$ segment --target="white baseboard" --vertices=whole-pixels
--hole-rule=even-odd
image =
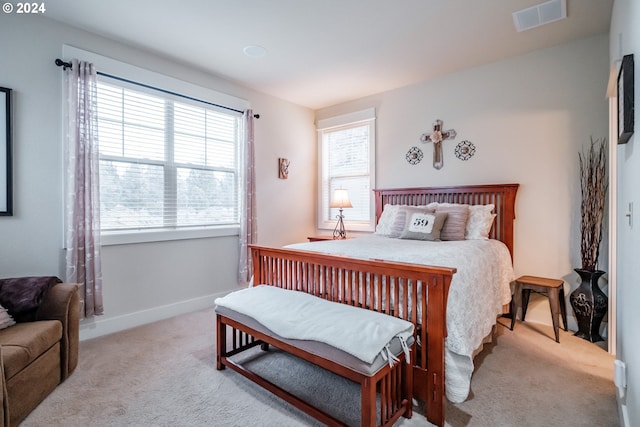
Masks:
[[[620,424],[620,427],[631,427],[629,420],[628,408],[626,404],[626,399],[621,398],[620,392],[619,388],[616,392],[616,399],[618,408],[618,412]]]
[[[128,329],[145,324],[187,313],[208,308],[214,307],[216,298],[227,294],[229,291],[192,299],[162,306],[155,307],[135,312],[109,318],[102,318],[102,316],[97,316],[90,319],[85,319],[80,322],[80,341],[86,340]]]

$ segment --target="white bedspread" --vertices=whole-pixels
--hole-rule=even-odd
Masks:
[[[333,254],[339,254],[361,259],[382,259],[386,260],[456,268],[457,272],[453,277],[449,293],[447,310],[446,369],[445,380],[448,399],[454,402],[465,401],[469,392],[474,353],[482,346],[484,338],[489,335],[504,304],[508,304],[511,298],[510,284],[515,278],[508,249],[501,241],[492,240],[441,241],[437,242],[399,239],[373,235],[343,240],[336,240],[294,244],[286,247]]]
[[[269,286],[260,285],[233,292],[215,300],[216,305],[228,308],[253,318],[273,332],[286,339],[309,340],[323,342],[348,353],[369,364],[380,354],[392,364],[393,355],[388,352],[388,346],[392,339],[399,338],[404,348],[407,352],[406,340],[413,335],[414,325],[404,320],[373,311],[328,301],[306,293]]]

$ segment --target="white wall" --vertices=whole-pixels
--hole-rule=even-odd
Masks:
[[[640,156],[637,145],[638,124],[640,116],[637,112],[640,99],[640,81],[637,76],[640,63],[640,3],[635,0],[615,0],[612,17],[610,33],[610,59],[612,64],[621,59],[621,55],[634,54],[635,70],[635,131],[628,143],[617,147],[618,187],[617,237],[618,241],[617,250],[617,347],[616,352],[617,358],[626,364],[627,383],[626,394],[618,399],[621,411],[622,427],[640,426],[640,342],[638,338],[638,325],[640,325],[640,287],[638,281],[640,270],[638,259],[640,255],[640,218],[637,213],[640,208],[640,200],[638,196],[638,184],[640,180]],[[633,227],[629,226],[628,220],[625,216],[629,202],[634,203]]]
[[[311,189],[315,188],[315,149],[315,134],[312,111],[254,91],[174,61],[36,16],[0,14],[0,86],[14,89],[14,217],[0,217],[0,277],[32,275],[64,275],[63,214],[62,70],[54,65],[55,58],[62,57],[62,45],[67,44],[237,97],[247,99],[261,118],[255,122],[256,165],[259,221],[258,225],[259,243],[277,245],[298,241],[313,231],[315,197]],[[103,264],[105,315],[82,323],[81,336],[85,338],[210,305],[214,297],[235,287],[238,252],[237,236],[103,247]],[[277,157],[288,157],[291,161],[289,180],[277,179]]]
[[[373,106],[377,112],[377,187],[431,186],[476,183],[520,183],[517,197],[514,264],[516,275],[537,275],[566,279],[566,296],[578,286],[578,277],[572,269],[579,266],[579,199],[578,152],[589,143],[590,137],[606,137],[608,133],[606,89],[608,78],[608,37],[602,35],[456,73],[437,79],[321,110],[316,113],[316,120]],[[434,119],[443,119],[445,129],[454,128],[457,132],[456,140],[444,142],[444,166],[440,171],[432,168],[432,146],[419,142],[420,134],[431,130]],[[544,298],[531,301],[527,319],[551,324],[548,303]],[[467,139],[476,146],[476,155],[463,162],[454,156],[455,144]],[[406,163],[405,154],[413,145],[422,148],[426,156],[418,166]],[[570,328],[577,329],[569,304]],[[606,264],[606,248],[600,260]]]

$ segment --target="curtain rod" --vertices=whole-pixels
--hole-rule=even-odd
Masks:
[[[97,70],[97,74],[106,77],[136,85],[168,94],[211,105],[217,107],[240,113],[244,113],[244,111],[202,100],[178,93],[167,90],[142,83],[137,82],[127,79],[105,73],[98,71]],[[64,71],[68,68],[72,68],[72,62],[66,62],[58,58],[55,61],[55,65],[62,66]],[[253,117],[259,119],[261,115],[257,114],[254,114]]]

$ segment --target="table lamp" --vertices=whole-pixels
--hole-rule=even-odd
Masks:
[[[342,212],[344,208],[351,208],[353,207],[350,201],[348,193],[346,189],[336,189],[334,192],[333,197],[330,203],[330,208],[339,208],[339,214],[337,215],[338,221],[334,230],[333,235],[333,239],[346,239],[346,231],[344,225],[343,219],[344,217]]]

